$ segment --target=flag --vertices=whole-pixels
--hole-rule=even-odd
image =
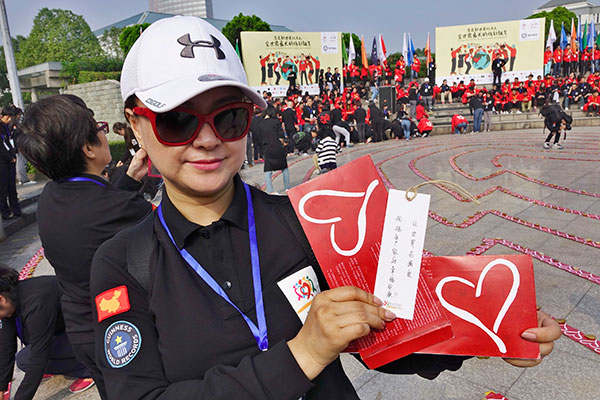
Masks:
[[[409,41],[411,56],[410,55],[411,61],[411,66],[414,61],[414,59],[416,56],[416,54],[414,46],[412,39],[412,38],[409,33]]]
[[[430,38],[430,34],[428,31],[428,35],[425,49],[426,61],[428,67],[431,62],[431,57]]]
[[[557,38],[555,30],[553,24],[553,20],[551,20],[551,23],[550,28],[548,33],[548,37],[546,47],[550,47],[551,50],[553,50],[553,45]]]
[[[349,63],[351,63],[356,57],[356,53],[353,42],[352,33],[350,33],[349,52]]]
[[[369,65],[368,62],[366,54],[366,51],[364,43],[364,36],[361,36],[361,59],[363,67],[368,68]]]
[[[578,24],[577,37],[577,41],[579,46],[579,50],[583,50],[583,39],[581,23],[581,18],[578,18]]]
[[[563,52],[565,48],[568,44],[567,36],[564,27],[564,21],[561,26],[561,34],[560,45],[562,51],[563,49]]]
[[[571,30],[571,37],[570,41],[571,49],[574,50],[576,46],[577,40],[577,33],[576,28],[573,17],[572,19]]]
[[[595,43],[596,37],[595,23],[592,20],[590,27],[590,34],[589,32],[590,37],[588,41],[589,43],[590,48],[593,48],[593,44]]]
[[[236,39],[235,50],[238,56],[238,58],[242,59],[241,58],[241,56],[239,46],[239,39]]]
[[[348,65],[348,59],[347,48],[345,44],[344,40],[342,40],[342,57],[343,65]],[[350,41],[352,40],[351,35],[350,33]]]
[[[377,43],[376,36],[374,36],[371,53],[371,64],[377,65],[378,63],[378,48]]]
[[[408,51],[407,40],[407,36],[405,32],[403,36],[403,41],[402,54],[404,58],[405,62],[407,62],[408,58]]]
[[[386,49],[384,43],[382,34],[379,34],[378,41],[378,57],[381,64],[387,59]]]
[[[588,45],[588,37],[587,24],[584,24],[584,28],[582,36],[580,40],[580,50],[584,50],[587,49]]]

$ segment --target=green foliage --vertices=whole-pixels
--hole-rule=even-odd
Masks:
[[[79,71],[78,83],[84,83],[93,82],[112,79],[113,80],[120,80],[121,71],[110,71],[106,72],[102,71]]]
[[[401,52],[396,52],[388,55],[387,60],[388,65],[392,71],[395,69],[395,66],[397,62],[402,54]]]
[[[126,56],[135,42],[139,37],[142,31],[146,29],[151,24],[147,23],[144,23],[131,26],[123,29],[119,36],[119,44],[123,54],[123,56]]]
[[[544,43],[546,43],[548,37],[551,21],[554,21],[554,27],[557,39],[557,44],[560,40],[561,30],[561,26],[564,22],[565,31],[567,35],[570,34],[571,28],[571,22],[573,18],[577,24],[577,15],[564,7],[560,6],[555,8],[549,12],[543,11],[539,13],[533,14],[525,19],[546,18],[545,23],[545,34]]]
[[[38,171],[31,163],[27,162],[26,167],[26,173],[29,174],[37,174]]]
[[[355,63],[358,67],[362,67],[361,46],[361,41],[359,36],[353,33],[352,34],[352,38],[356,54]],[[343,47],[344,45],[348,52],[350,48],[350,33],[343,33],[342,37]]]
[[[81,74],[85,72],[97,72],[110,73],[119,75],[123,65],[123,60],[101,56],[91,58],[81,59],[76,61],[63,63],[63,68],[61,72],[61,76],[69,79],[73,83],[81,83],[93,81],[102,79],[95,79],[82,81]],[[90,79],[91,75],[87,74],[86,79]],[[105,79],[116,79],[111,77]]]
[[[116,161],[121,159],[127,150],[126,143],[124,140],[116,140],[114,141],[110,141],[109,144],[109,148],[112,156],[112,160]]]
[[[92,57],[101,55],[101,48],[97,39],[92,32],[89,26],[83,17],[67,10],[42,8],[34,19],[30,35],[21,44],[18,52],[15,52],[16,61],[19,69],[50,61],[72,62],[85,57]]]
[[[235,47],[236,40],[239,40],[241,31],[272,31],[269,24],[256,15],[246,16],[241,13],[236,16],[222,28],[222,32],[224,35],[231,43]]]
[[[120,35],[124,28],[114,27],[114,26],[109,29],[103,32],[100,38],[100,43],[102,47],[103,52],[107,57],[112,58],[119,60],[124,60],[123,51],[120,45]]]

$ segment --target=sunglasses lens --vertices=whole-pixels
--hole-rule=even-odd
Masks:
[[[245,134],[249,123],[249,114],[248,110],[242,107],[236,107],[224,111],[218,114],[214,118],[214,125],[222,139],[227,140],[232,140],[240,138]]]
[[[198,125],[198,119],[193,115],[179,111],[168,111],[170,112],[156,114],[156,126],[159,136],[164,142],[176,144],[184,142],[190,139],[193,135]]]

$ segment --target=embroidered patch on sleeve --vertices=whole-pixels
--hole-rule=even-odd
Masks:
[[[98,316],[98,322],[115,315],[123,313],[130,310],[130,305],[128,295],[127,287],[123,285],[104,292],[97,296],[96,296],[95,300]]]

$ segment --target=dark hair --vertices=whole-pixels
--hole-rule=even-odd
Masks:
[[[118,134],[118,130],[119,131],[123,129],[125,129],[129,126],[125,123],[121,122],[118,122],[114,123],[112,128],[113,132]]]
[[[0,264],[0,294],[6,298],[11,302],[16,305],[18,297],[17,290],[19,275],[17,271],[13,269],[8,267],[4,264]]]
[[[87,143],[94,145],[99,143],[97,126],[92,112],[81,98],[73,95],[56,95],[42,99],[28,107],[21,125],[21,133],[17,138],[17,146],[24,156],[39,170],[53,180],[63,179],[74,176],[84,171],[86,167],[86,160],[83,153],[83,146]]]
[[[264,116],[268,116],[270,118],[277,118],[277,113],[274,107],[267,107],[264,111]]]
[[[22,113],[22,110],[14,105],[11,104],[3,107],[0,113],[4,116],[8,116],[13,117]]]

